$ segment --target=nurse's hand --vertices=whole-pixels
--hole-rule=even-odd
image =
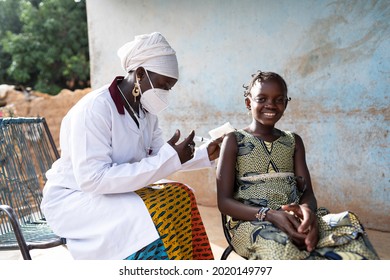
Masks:
[[[191,132],[188,137],[185,138],[181,143],[177,144],[176,144],[180,138],[180,131],[176,130],[175,134],[172,137],[168,142],[176,151],[182,164],[193,158],[195,149],[195,144],[193,140],[195,133],[194,131]]]

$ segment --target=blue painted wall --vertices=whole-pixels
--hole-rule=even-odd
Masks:
[[[361,0],[349,1],[289,0],[279,1],[249,0],[179,1],[171,0],[151,1],[100,0],[96,1],[87,1],[92,68],[92,83],[94,87],[110,82],[115,75],[123,74],[116,53],[117,48],[138,34],[161,31],[177,52],[180,68],[180,79],[174,89],[175,96],[169,109],[162,114],[161,121],[167,140],[178,127],[184,134],[195,128],[198,135],[206,136],[209,130],[228,121],[238,128],[246,126],[250,121],[244,103],[242,85],[248,82],[251,74],[258,70],[279,72],[286,80],[292,100],[278,128],[294,131],[301,135],[306,145],[307,159],[319,205],[328,207],[331,211],[351,210],[357,213],[367,227],[383,230],[390,230],[390,169],[389,137],[390,103],[390,1],[369,1]],[[211,178],[209,188],[216,188]]]

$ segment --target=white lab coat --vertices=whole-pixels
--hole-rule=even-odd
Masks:
[[[140,119],[140,130],[119,101],[116,80],[109,86],[105,86],[86,95],[69,111],[62,121],[60,136],[61,156],[47,173],[47,182],[43,191],[44,196],[41,207],[51,228],[58,235],[66,238],[69,251],[75,259],[124,259],[159,237],[148,211],[142,200],[134,191],[157,181],[179,170],[211,167],[205,144],[196,150],[194,158],[182,165],[175,150],[162,139],[162,132],[158,125],[158,120],[156,116],[149,114]]]

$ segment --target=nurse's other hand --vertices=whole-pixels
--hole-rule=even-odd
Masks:
[[[176,131],[172,137],[168,142],[175,150],[177,153],[182,164],[193,158],[194,153],[195,149],[195,144],[193,140],[195,133],[194,131],[191,132],[188,137],[185,138],[181,143],[177,144],[176,144],[180,138],[180,132],[181,131],[177,130]]]

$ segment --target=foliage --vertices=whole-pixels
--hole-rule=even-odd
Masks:
[[[13,1],[9,0],[7,1],[0,1],[0,39],[5,37],[7,31],[14,33],[21,33],[22,25],[19,19],[20,6],[18,1]],[[12,56],[8,53],[4,52],[2,43],[0,46],[0,83],[15,84],[15,80],[7,74],[7,69],[12,62]]]
[[[31,87],[38,91],[56,94],[63,88],[72,89],[89,87],[89,55],[86,10],[85,1],[63,0],[0,0],[0,18],[1,22],[0,33],[1,39],[0,58],[1,68],[6,69],[6,73],[0,73],[0,79],[27,87]],[[11,59],[8,63],[3,65],[10,57]]]

